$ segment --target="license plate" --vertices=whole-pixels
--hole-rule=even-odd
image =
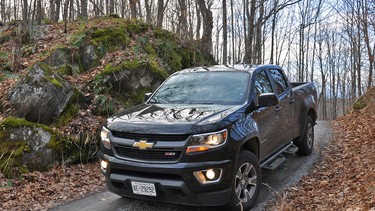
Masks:
[[[132,181],[131,183],[132,185],[132,189],[134,194],[144,195],[151,196],[156,196],[156,194],[155,185],[151,183],[136,182]]]

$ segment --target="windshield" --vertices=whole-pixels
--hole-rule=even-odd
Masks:
[[[155,93],[150,100],[149,103],[168,104],[212,104],[235,105],[241,104],[245,101],[248,89],[249,73],[245,72],[196,72],[192,73],[184,73],[171,76]]]

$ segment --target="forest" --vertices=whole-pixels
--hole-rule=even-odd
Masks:
[[[114,15],[127,19],[140,19],[147,23],[169,30],[175,34],[183,41],[199,47],[206,53],[211,53],[219,64],[231,64],[236,63],[259,64],[270,63],[279,65],[283,67],[292,81],[316,81],[319,91],[320,119],[334,119],[346,113],[356,98],[360,96],[370,87],[374,85],[375,23],[375,2],[370,0],[343,1],[325,0],[222,0],[180,0],[176,1],[162,0],[0,0],[0,18],[3,24],[17,20],[23,20],[23,33],[33,33],[32,28],[39,25],[60,22],[67,23],[82,19],[108,15]],[[20,55],[20,39],[15,38],[12,45],[12,61],[9,69],[14,72],[20,69],[18,62]]]
[[[375,206],[374,151],[375,129],[373,125],[375,100],[374,76],[375,54],[375,0],[152,0],[0,0],[0,209],[8,210],[21,209],[46,210],[105,189],[104,178],[100,173],[97,156],[101,128],[108,117],[127,108],[143,102],[145,93],[154,90],[171,74],[184,68],[217,64],[276,64],[282,66],[290,81],[314,81],[318,91],[319,117],[318,126],[323,122],[328,132],[332,127],[332,137],[319,141],[327,147],[315,146],[317,159],[308,175],[301,176],[299,182],[282,190],[265,185],[276,197],[265,209],[276,210],[373,210]],[[316,130],[318,138],[322,128]]]

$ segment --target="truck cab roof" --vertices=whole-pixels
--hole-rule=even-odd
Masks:
[[[184,69],[173,74],[187,73],[194,72],[200,72],[213,71],[211,72],[218,71],[243,71],[251,73],[260,68],[274,68],[281,69],[281,67],[277,65],[268,64],[264,65],[241,64],[240,64],[236,64],[232,65],[217,65],[206,67],[208,66],[196,67]]]

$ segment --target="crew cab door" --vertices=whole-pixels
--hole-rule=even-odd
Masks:
[[[260,159],[264,158],[277,149],[278,145],[277,141],[277,136],[274,135],[274,127],[278,126],[274,124],[275,118],[275,106],[270,107],[266,107],[258,108],[252,113],[252,118],[257,124],[258,130],[260,134],[260,146],[261,150]],[[253,86],[251,87],[254,103],[258,107],[258,98],[260,94],[267,93],[274,93],[272,85],[267,73],[265,69],[261,69],[254,72],[252,81]]]
[[[275,111],[274,134],[277,138],[278,146],[280,147],[292,140],[293,133],[294,111],[294,104],[295,100],[292,91],[291,86],[290,86],[286,77],[281,69],[273,68],[267,71],[275,94],[277,94],[280,103],[276,106]]]

